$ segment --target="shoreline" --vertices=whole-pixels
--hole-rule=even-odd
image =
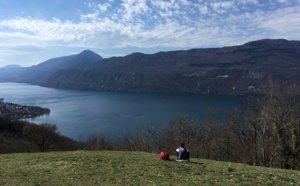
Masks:
[[[51,111],[49,108],[44,108],[36,106],[30,106],[17,104],[13,103],[6,102],[5,103],[4,98],[0,98],[0,116],[7,117],[13,119],[25,119],[34,118],[45,115],[49,115]]]

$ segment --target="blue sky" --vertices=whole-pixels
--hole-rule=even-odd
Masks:
[[[75,54],[87,49],[93,50],[105,58],[113,56],[123,56],[134,52],[153,53],[160,51],[229,46],[242,44],[249,41],[267,38],[282,38],[290,40],[300,40],[300,0],[46,0],[0,0],[0,67],[10,64],[18,64],[22,66],[29,66],[37,64],[51,58]]]

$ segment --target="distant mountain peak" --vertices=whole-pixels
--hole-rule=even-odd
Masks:
[[[78,54],[78,56],[83,56],[81,57],[87,58],[93,61],[97,61],[103,59],[102,56],[101,56],[98,54],[92,51],[87,49],[88,50],[85,50]]]
[[[80,55],[96,55],[100,56],[100,55],[88,49],[87,50],[83,50],[83,51],[78,54]]]
[[[80,54],[91,53],[96,53],[88,49],[87,50],[83,50]]]
[[[260,40],[252,41],[245,44],[243,45],[248,46],[254,46],[269,45],[281,45],[288,44],[289,42],[288,40],[284,39],[262,39]]]
[[[16,65],[12,64],[13,65],[8,65],[2,68],[8,69],[21,68],[21,66],[20,65]]]

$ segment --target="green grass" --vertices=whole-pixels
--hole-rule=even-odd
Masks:
[[[198,159],[192,159],[192,163],[183,163],[159,160],[159,155],[155,154],[140,152],[99,151],[75,151],[73,152],[30,153],[0,155],[0,185],[43,185],[134,185],[252,185],[300,185],[300,171],[285,170],[250,166],[239,164]]]

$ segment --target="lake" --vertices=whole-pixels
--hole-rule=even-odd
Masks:
[[[105,92],[74,90],[57,89],[42,87],[34,85],[18,83],[0,83],[0,98],[4,98],[4,102],[11,102],[19,104],[46,107],[51,109],[50,115],[28,120],[37,123],[51,123],[56,124],[61,134],[79,141],[85,141],[90,134],[102,134],[109,135],[111,139],[117,140],[122,136],[124,132],[130,134],[140,134],[143,129],[148,125],[157,126],[166,126],[173,116],[184,115],[190,116],[193,115],[200,119],[206,119],[206,115],[209,109],[216,109],[220,120],[223,117],[224,113],[236,107],[243,105],[246,96],[212,95],[184,94],[151,94],[129,93]]]

